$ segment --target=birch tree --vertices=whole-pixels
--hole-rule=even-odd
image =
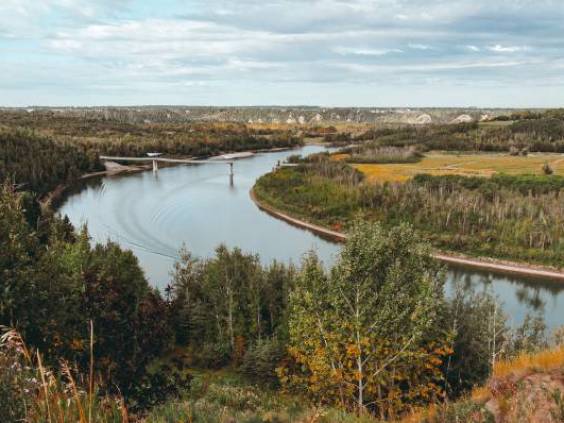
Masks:
[[[437,330],[437,317],[443,302],[443,278],[440,268],[431,257],[429,247],[421,242],[409,225],[386,231],[376,224],[356,223],[335,267],[327,276],[312,255],[306,259],[302,273],[290,298],[290,354],[300,365],[301,373],[290,370],[283,381],[290,383],[303,381],[305,374],[309,390],[317,393],[318,398],[332,403],[334,398],[361,414],[369,410],[383,416],[389,416],[400,410],[405,400],[427,399],[440,393],[439,387],[441,358],[450,352],[446,342],[446,332]]]

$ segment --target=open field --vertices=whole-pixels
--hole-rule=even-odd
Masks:
[[[436,152],[430,152],[420,162],[404,164],[358,164],[352,165],[366,175],[370,182],[403,182],[420,173],[426,173],[436,175],[449,175],[480,176],[489,177],[496,173],[504,173],[513,175],[522,174],[542,174],[543,163],[549,163],[555,174],[564,175],[564,154],[530,154],[526,157],[516,156],[511,156],[507,154],[451,154]],[[340,154],[337,158],[344,158]]]

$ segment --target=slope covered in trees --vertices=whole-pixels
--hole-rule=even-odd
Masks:
[[[294,131],[267,128],[255,129],[236,123],[130,123],[116,119],[105,119],[101,116],[85,118],[48,111],[31,113],[20,112],[0,112],[0,181],[8,180],[29,190],[42,194],[60,184],[76,178],[82,174],[104,169],[99,160],[99,155],[143,156],[147,153],[156,151],[172,155],[204,157],[228,152],[292,147],[302,144],[302,139]]]
[[[38,217],[24,195],[5,184],[0,192],[0,324],[17,329],[23,339],[8,331],[0,342],[0,417],[5,421],[89,421],[136,421],[162,422],[183,419],[200,422],[233,418],[239,421],[299,421],[298,417],[313,422],[357,421],[364,422],[401,417],[416,407],[457,398],[487,379],[495,360],[545,346],[542,323],[529,319],[521,329],[511,334],[495,299],[487,294],[469,295],[459,289],[452,299],[444,297],[442,269],[430,258],[430,248],[407,224],[388,231],[375,224],[357,223],[333,270],[324,270],[313,253],[297,268],[276,263],[264,267],[256,256],[219,246],[213,258],[197,259],[184,251],[163,298],[149,287],[133,255],[113,244],[91,246],[85,229],[77,234],[65,219]],[[211,369],[231,369],[236,380],[210,379]]]
[[[0,180],[13,182],[18,185],[22,185],[25,189],[37,192],[44,192],[51,189],[57,185],[78,177],[84,173],[103,169],[95,151],[89,151],[84,145],[68,142],[55,141],[51,138],[36,135],[29,131],[18,130],[16,131],[0,131]]]
[[[507,117],[505,121],[498,117],[496,121],[450,124],[410,125],[381,125],[355,136],[343,134],[333,134],[326,137],[327,141],[339,140],[344,143],[371,141],[378,146],[392,146],[399,147],[418,146],[422,151],[435,150],[462,151],[526,151],[564,153],[564,113],[558,110],[543,113],[529,114],[515,114]]]

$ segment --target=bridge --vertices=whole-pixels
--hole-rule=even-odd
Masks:
[[[153,172],[158,172],[158,162],[177,164],[220,164],[224,165],[227,164],[230,166],[230,170],[229,174],[231,182],[232,182],[234,174],[234,168],[233,170],[234,161],[230,160],[223,160],[219,159],[211,160],[178,159],[161,157],[157,156],[139,157],[107,156],[102,155],[98,157],[103,161],[144,162],[152,162],[153,166]]]

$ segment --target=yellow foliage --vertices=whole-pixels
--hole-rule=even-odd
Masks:
[[[488,401],[491,397],[491,393],[489,388],[487,386],[483,386],[481,387],[477,387],[472,390],[471,399],[478,403],[484,403]]]

